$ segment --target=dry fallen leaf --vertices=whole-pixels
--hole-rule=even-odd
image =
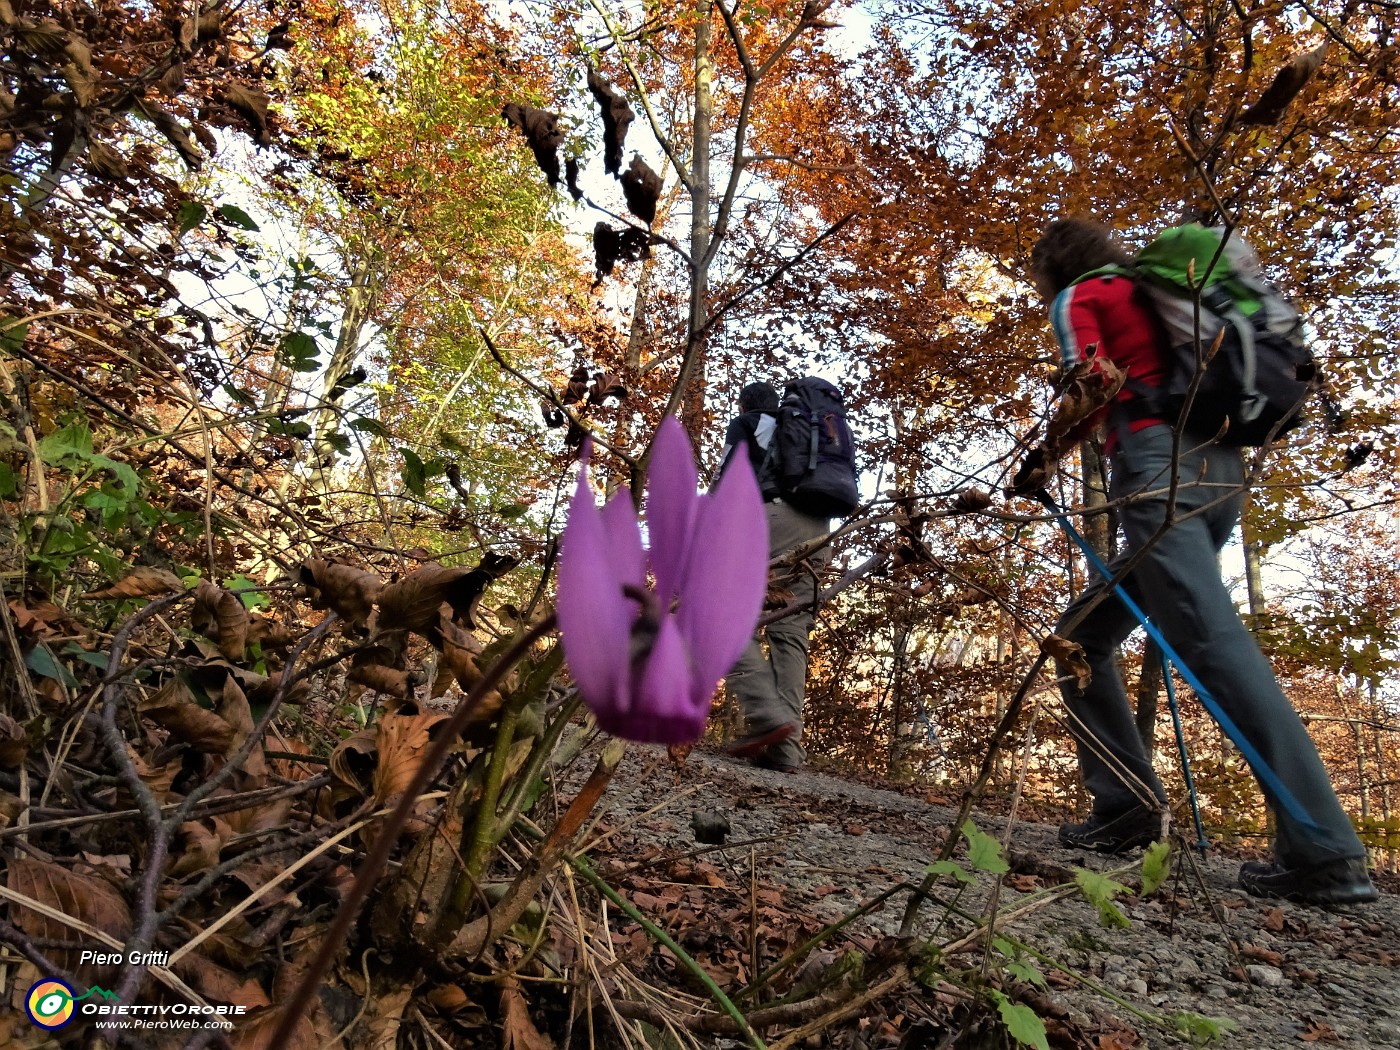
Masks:
[[[170,732],[173,738],[207,754],[225,755],[232,749],[236,731],[225,719],[195,703],[187,687],[179,677],[171,679],[153,696],[139,702],[137,706],[140,713]]]
[[[1040,644],[1041,651],[1056,661],[1076,677],[1078,686],[1081,690],[1087,687],[1092,679],[1092,671],[1087,661],[1083,647],[1078,643],[1057,635],[1052,634],[1043,639]]]
[[[249,623],[248,612],[237,596],[202,578],[195,589],[195,604],[191,614],[191,626],[198,632],[215,641],[224,657],[232,661],[241,661],[245,655]]]
[[[180,578],[168,570],[151,566],[136,566],[131,572],[109,587],[79,595],[85,599],[109,599],[147,597],[182,591],[184,586]]]
[[[131,928],[131,915],[125,900],[111,885],[96,876],[78,874],[52,863],[18,855],[8,859],[7,886],[11,890],[24,895],[119,939],[124,938]],[[74,939],[74,932],[71,927],[22,906],[10,904],[10,922],[30,937],[40,941]],[[79,949],[54,949],[49,956],[56,964],[72,971],[78,969]],[[115,969],[104,967],[85,971],[101,984],[109,981]]]
[[[309,558],[303,564],[299,573],[299,578],[307,593],[307,599],[313,608],[330,608],[352,625],[364,627],[383,584],[379,576],[348,565],[328,562],[319,558]]]
[[[503,1050],[554,1050],[554,1045],[550,1039],[538,1030],[531,1019],[518,981],[509,977],[502,980],[501,985],[502,1041]]]
[[[1310,1017],[1304,1017],[1305,1028],[1298,1033],[1298,1038],[1303,1041],[1324,1042],[1339,1042],[1340,1038],[1337,1032],[1328,1024]]]

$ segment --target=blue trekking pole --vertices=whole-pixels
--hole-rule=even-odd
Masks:
[[[1113,587],[1114,592],[1158,646],[1162,654],[1170,707],[1177,725],[1178,744],[1182,751],[1183,763],[1200,842],[1204,842],[1194,789],[1189,771],[1174,693],[1166,662],[1174,664],[1183,679],[1192,687],[1201,703],[1217,722],[1225,734],[1239,750],[1259,780],[1275,797],[1279,806],[1301,825],[1322,835],[1323,831],[1223,709],[1136,602],[1119,583]],[[1112,574],[1084,538],[1069,521],[1065,512],[1043,487],[1035,495],[1085,555],[1087,561],[1106,582],[1112,582]]]

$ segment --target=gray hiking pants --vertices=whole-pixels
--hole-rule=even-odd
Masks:
[[[774,582],[787,589],[806,609],[763,627],[750,642],[725,681],[737,698],[746,721],[746,735],[759,735],[786,723],[796,724],[798,730],[784,742],[770,748],[766,757],[777,764],[800,766],[806,755],[800,744],[803,703],[807,671],[809,634],[814,621],[813,605],[818,589],[818,576],[831,558],[831,549],[825,546]],[[780,500],[767,503],[770,560],[800,545],[829,533],[830,520],[805,514]]]
[[[1314,744],[1255,641],[1242,622],[1218,568],[1217,554],[1237,524],[1243,498],[1243,464],[1238,450],[1210,444],[1192,451],[1198,440],[1182,438],[1175,523],[1157,540],[1123,585],[1321,830],[1312,830],[1291,817],[1264,788],[1277,822],[1276,860],[1286,867],[1303,867],[1342,857],[1362,857],[1366,853],[1339,801]],[[1056,632],[1082,644],[1094,677],[1081,693],[1072,677],[1061,687],[1078,745],[1079,764],[1097,816],[1111,818],[1153,794],[1164,801],[1167,796],[1142,747],[1116,658],[1119,645],[1139,624],[1124,603],[1111,595],[1093,608],[1076,628],[1063,627],[1098,598],[1106,584],[1095,575],[1091,584],[1067,609]],[[1143,494],[1119,509],[1126,547],[1108,566],[1115,573],[1155,535],[1166,518],[1171,471],[1172,430],[1160,424],[1125,434],[1112,460],[1111,498]]]

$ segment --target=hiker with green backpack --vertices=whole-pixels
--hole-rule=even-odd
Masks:
[[[1296,310],[1264,280],[1257,258],[1237,236],[1197,225],[1168,230],[1133,260],[1098,223],[1068,218],[1051,224],[1031,251],[1035,287],[1048,302],[1065,369],[1098,374],[1111,397],[1103,408],[1067,430],[1052,420],[1046,431],[1062,435],[1053,447],[1033,450],[1013,480],[1009,493],[1041,496],[1055,459],[1101,425],[1112,468],[1110,491],[1126,543],[1105,569],[1111,578],[1143,552],[1117,590],[1106,594],[1109,579],[1092,581],[1064,612],[1055,633],[1082,647],[1092,677],[1081,687],[1067,664],[1058,668],[1085,786],[1094,800],[1088,821],[1061,826],[1060,841],[1070,847],[1120,854],[1158,838],[1167,797],[1141,742],[1117,662],[1118,648],[1144,617],[1161,638],[1211,714],[1242,748],[1277,820],[1273,863],[1245,863],[1239,881],[1248,892],[1329,906],[1374,900],[1363,847],[1338,799],[1312,739],[1242,620],[1220,572],[1217,556],[1237,524],[1246,486],[1241,447],[1261,447],[1296,426],[1314,379]]]

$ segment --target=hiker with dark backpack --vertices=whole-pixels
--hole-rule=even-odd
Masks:
[[[824,380],[810,377],[789,382],[781,399],[771,385],[759,382],[746,386],[739,394],[740,415],[729,423],[719,473],[738,455],[748,455],[766,502],[770,561],[780,559],[829,534],[832,517],[853,512],[859,501],[853,443],[840,390]],[[805,759],[801,738],[809,636],[814,621],[819,576],[832,556],[829,546],[822,546],[781,570],[772,584],[781,592],[786,591],[798,610],[761,628],[725,680],[739,701],[746,723],[744,735],[729,751],[764,768],[795,773]]]
[[[1188,375],[1180,339],[1173,341],[1150,277],[1095,223],[1070,218],[1052,223],[1031,251],[1035,287],[1048,302],[1066,370],[1086,361],[1122,383],[1112,400],[1050,448],[1032,451],[1009,489],[1024,496],[1041,492],[1058,454],[1100,425],[1106,426],[1105,450],[1113,466],[1109,498],[1115,502],[1126,545],[1106,568],[1111,577],[1144,551],[1118,592],[1140,608],[1213,700],[1209,707],[1225,729],[1239,732],[1276,820],[1275,863],[1245,863],[1239,880],[1247,892],[1325,905],[1374,900],[1364,849],[1344,811],[1312,740],[1237,611],[1216,559],[1238,520],[1246,486],[1240,446],[1262,445],[1295,424],[1310,377],[1288,374],[1288,350],[1270,344],[1266,318],[1248,319],[1239,289],[1208,287],[1215,313],[1188,289],[1193,320]],[[1068,666],[1058,669],[1092,809],[1087,822],[1062,825],[1059,840],[1066,846],[1119,854],[1157,839],[1167,795],[1142,745],[1117,663],[1117,649],[1138,624],[1137,613],[1100,579],[1090,582],[1064,613],[1055,632],[1082,647],[1092,676],[1081,690]],[[1198,285],[1211,263],[1226,259],[1217,233],[1201,239],[1187,270]],[[1253,363],[1244,367],[1239,341],[1252,340]],[[1302,385],[1279,393],[1278,378],[1291,378]],[[1299,339],[1291,344],[1302,362],[1307,354]],[[1259,383],[1260,365],[1274,377]],[[1173,427],[1180,431],[1175,460]]]

